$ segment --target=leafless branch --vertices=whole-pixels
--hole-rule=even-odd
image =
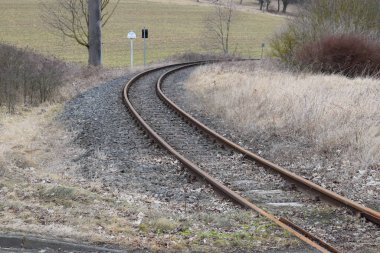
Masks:
[[[53,31],[66,37],[74,39],[79,44],[88,48],[89,46],[89,35],[88,30],[89,24],[88,3],[87,5],[88,0],[56,0],[50,3],[41,3],[42,17],[45,24]],[[110,12],[106,11],[111,5],[111,0],[101,0],[101,9],[102,13],[101,17],[102,23],[102,28],[106,25],[115,11],[120,1],[121,0],[115,0],[116,2]]]
[[[229,43],[230,31],[233,14],[234,8],[235,8],[234,4],[232,0],[229,0],[225,3],[216,3],[214,12],[206,19],[206,26],[207,34],[206,39],[208,44],[213,44],[213,46],[217,46],[224,52],[222,53],[228,54],[229,50]]]

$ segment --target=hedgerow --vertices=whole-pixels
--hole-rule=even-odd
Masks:
[[[45,57],[27,49],[21,49],[14,46],[4,44],[0,44],[0,106],[6,106],[9,112],[14,112],[16,105],[20,104],[33,106],[48,101],[53,101],[57,96],[58,88],[63,84],[65,68],[65,64],[59,60]]]

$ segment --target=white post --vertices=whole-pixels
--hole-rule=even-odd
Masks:
[[[134,59],[133,55],[134,57],[133,46],[133,39],[130,39],[130,60],[131,68],[133,68],[133,57]]]
[[[130,50],[131,58],[130,62],[131,64],[131,68],[133,68],[133,58],[134,54],[133,49],[133,40],[136,39],[136,34],[132,31],[130,32],[129,32],[127,37],[128,37],[129,40],[130,38]]]

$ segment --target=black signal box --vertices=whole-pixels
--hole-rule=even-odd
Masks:
[[[142,38],[148,38],[148,29],[142,29]]]

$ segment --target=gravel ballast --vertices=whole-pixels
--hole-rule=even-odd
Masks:
[[[187,171],[174,159],[150,140],[136,125],[124,105],[122,99],[122,90],[130,77],[124,77],[102,85],[82,94],[66,104],[64,111],[60,118],[75,137],[74,143],[86,151],[72,159],[79,165],[78,174],[89,180],[100,180],[108,187],[115,189],[121,194],[136,193],[146,197],[140,200],[134,199],[135,203],[147,201],[147,209],[153,209],[165,216],[171,217],[180,223],[192,223],[184,230],[175,233],[185,241],[185,248],[200,252],[207,251],[221,252],[221,248],[230,252],[239,252],[243,249],[268,250],[273,249],[286,248],[292,245],[298,247],[303,244],[294,239],[282,238],[274,239],[276,243],[270,240],[260,242],[259,237],[272,234],[273,238],[281,237],[282,232],[277,232],[279,228],[269,226],[263,235],[252,234],[247,230],[249,242],[244,239],[239,239],[234,235],[251,228],[260,229],[261,225],[246,225],[251,224],[269,223],[250,211],[247,217],[239,207],[222,198],[203,182]],[[145,229],[144,221],[140,221],[139,229]],[[183,251],[173,248],[167,250],[178,251]],[[227,231],[225,222],[229,223]],[[253,241],[252,236],[257,237]],[[234,244],[232,249],[230,243]]]

